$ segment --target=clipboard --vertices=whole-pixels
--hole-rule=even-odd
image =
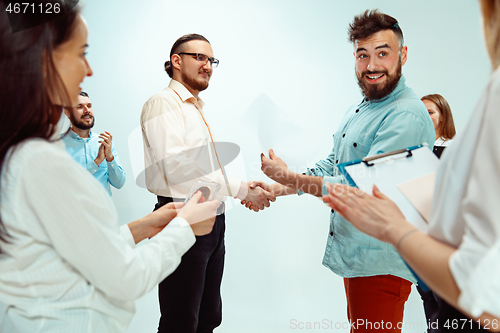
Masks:
[[[340,171],[348,181],[351,186],[356,187],[372,195],[372,189],[374,184],[387,196],[397,204],[407,220],[423,232],[427,233],[428,227],[427,223],[423,217],[398,187],[398,185],[404,184],[413,181],[418,183],[419,178],[435,176],[439,164],[439,160],[433,152],[428,148],[428,144],[425,143],[420,145],[410,147],[390,152],[378,154],[353,161],[343,163],[338,165]],[[420,279],[408,265],[408,267],[417,279],[419,286],[425,291],[430,290]],[[427,189],[427,194],[431,201],[434,188],[434,183],[431,188]]]
[[[436,173],[439,164],[439,160],[429,148],[425,142],[424,144],[414,146],[390,152],[378,154],[353,161],[343,163],[338,165],[340,171],[348,181],[351,186],[356,187],[372,195],[372,189],[374,184],[387,196],[396,203],[408,221],[427,234],[428,227],[427,223],[422,215],[401,191],[397,186],[407,182]],[[433,188],[429,188],[427,192],[430,197],[433,193]]]

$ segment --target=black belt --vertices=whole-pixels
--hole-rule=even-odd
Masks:
[[[184,202],[185,200],[186,199],[178,198],[167,197],[161,196],[157,196],[158,200],[158,203],[162,206],[168,203],[173,202]],[[219,207],[218,206],[217,213],[215,214],[220,215],[225,213],[225,204],[223,201]]]

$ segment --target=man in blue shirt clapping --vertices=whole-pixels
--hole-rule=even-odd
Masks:
[[[125,180],[125,173],[121,165],[116,151],[112,142],[112,135],[107,131],[98,135],[94,134],[91,130],[94,125],[94,118],[92,104],[87,93],[81,91],[79,98],[79,104],[72,109],[66,109],[65,113],[72,125],[71,130],[65,135],[61,139],[65,143],[67,152],[73,157],[75,161],[87,169],[104,187],[111,196],[111,189],[110,184],[118,189],[124,186]]]

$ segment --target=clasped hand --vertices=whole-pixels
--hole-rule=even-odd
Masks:
[[[256,181],[251,183],[247,183],[247,194],[240,204],[247,205],[246,207],[256,212],[270,206],[270,202],[274,202],[276,200],[276,196],[264,185],[268,185],[262,182],[263,186],[256,186]]]
[[[261,181],[254,181],[249,184],[249,195],[240,203],[251,210],[258,211],[270,206],[269,201],[275,202],[277,194],[274,192],[272,187],[266,183]],[[286,183],[290,173],[287,164],[277,156],[272,149],[269,149],[269,159],[263,154],[261,154],[261,170],[270,178],[279,183]],[[251,194],[261,192],[261,194],[257,199]],[[272,201],[268,199],[272,197]]]

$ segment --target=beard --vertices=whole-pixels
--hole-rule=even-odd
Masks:
[[[200,82],[195,80],[190,77],[188,77],[182,70],[181,72],[181,77],[184,83],[189,86],[192,90],[195,90],[200,92],[206,89],[207,89],[208,85],[209,85],[208,81],[206,81]]]
[[[387,96],[394,91],[402,75],[402,63],[400,55],[398,66],[394,74],[390,76],[387,70],[379,71],[364,71],[359,75],[356,73],[358,84],[367,100],[378,100],[383,98]],[[381,86],[378,84],[366,84],[362,79],[367,75],[376,75],[379,74],[383,74],[387,76],[387,80],[385,85]]]
[[[95,122],[95,118],[92,116],[91,120],[92,119],[91,123],[86,123],[81,120],[83,119],[76,119],[73,114],[70,114],[70,120],[73,126],[83,130],[87,130],[92,128],[93,127]]]

